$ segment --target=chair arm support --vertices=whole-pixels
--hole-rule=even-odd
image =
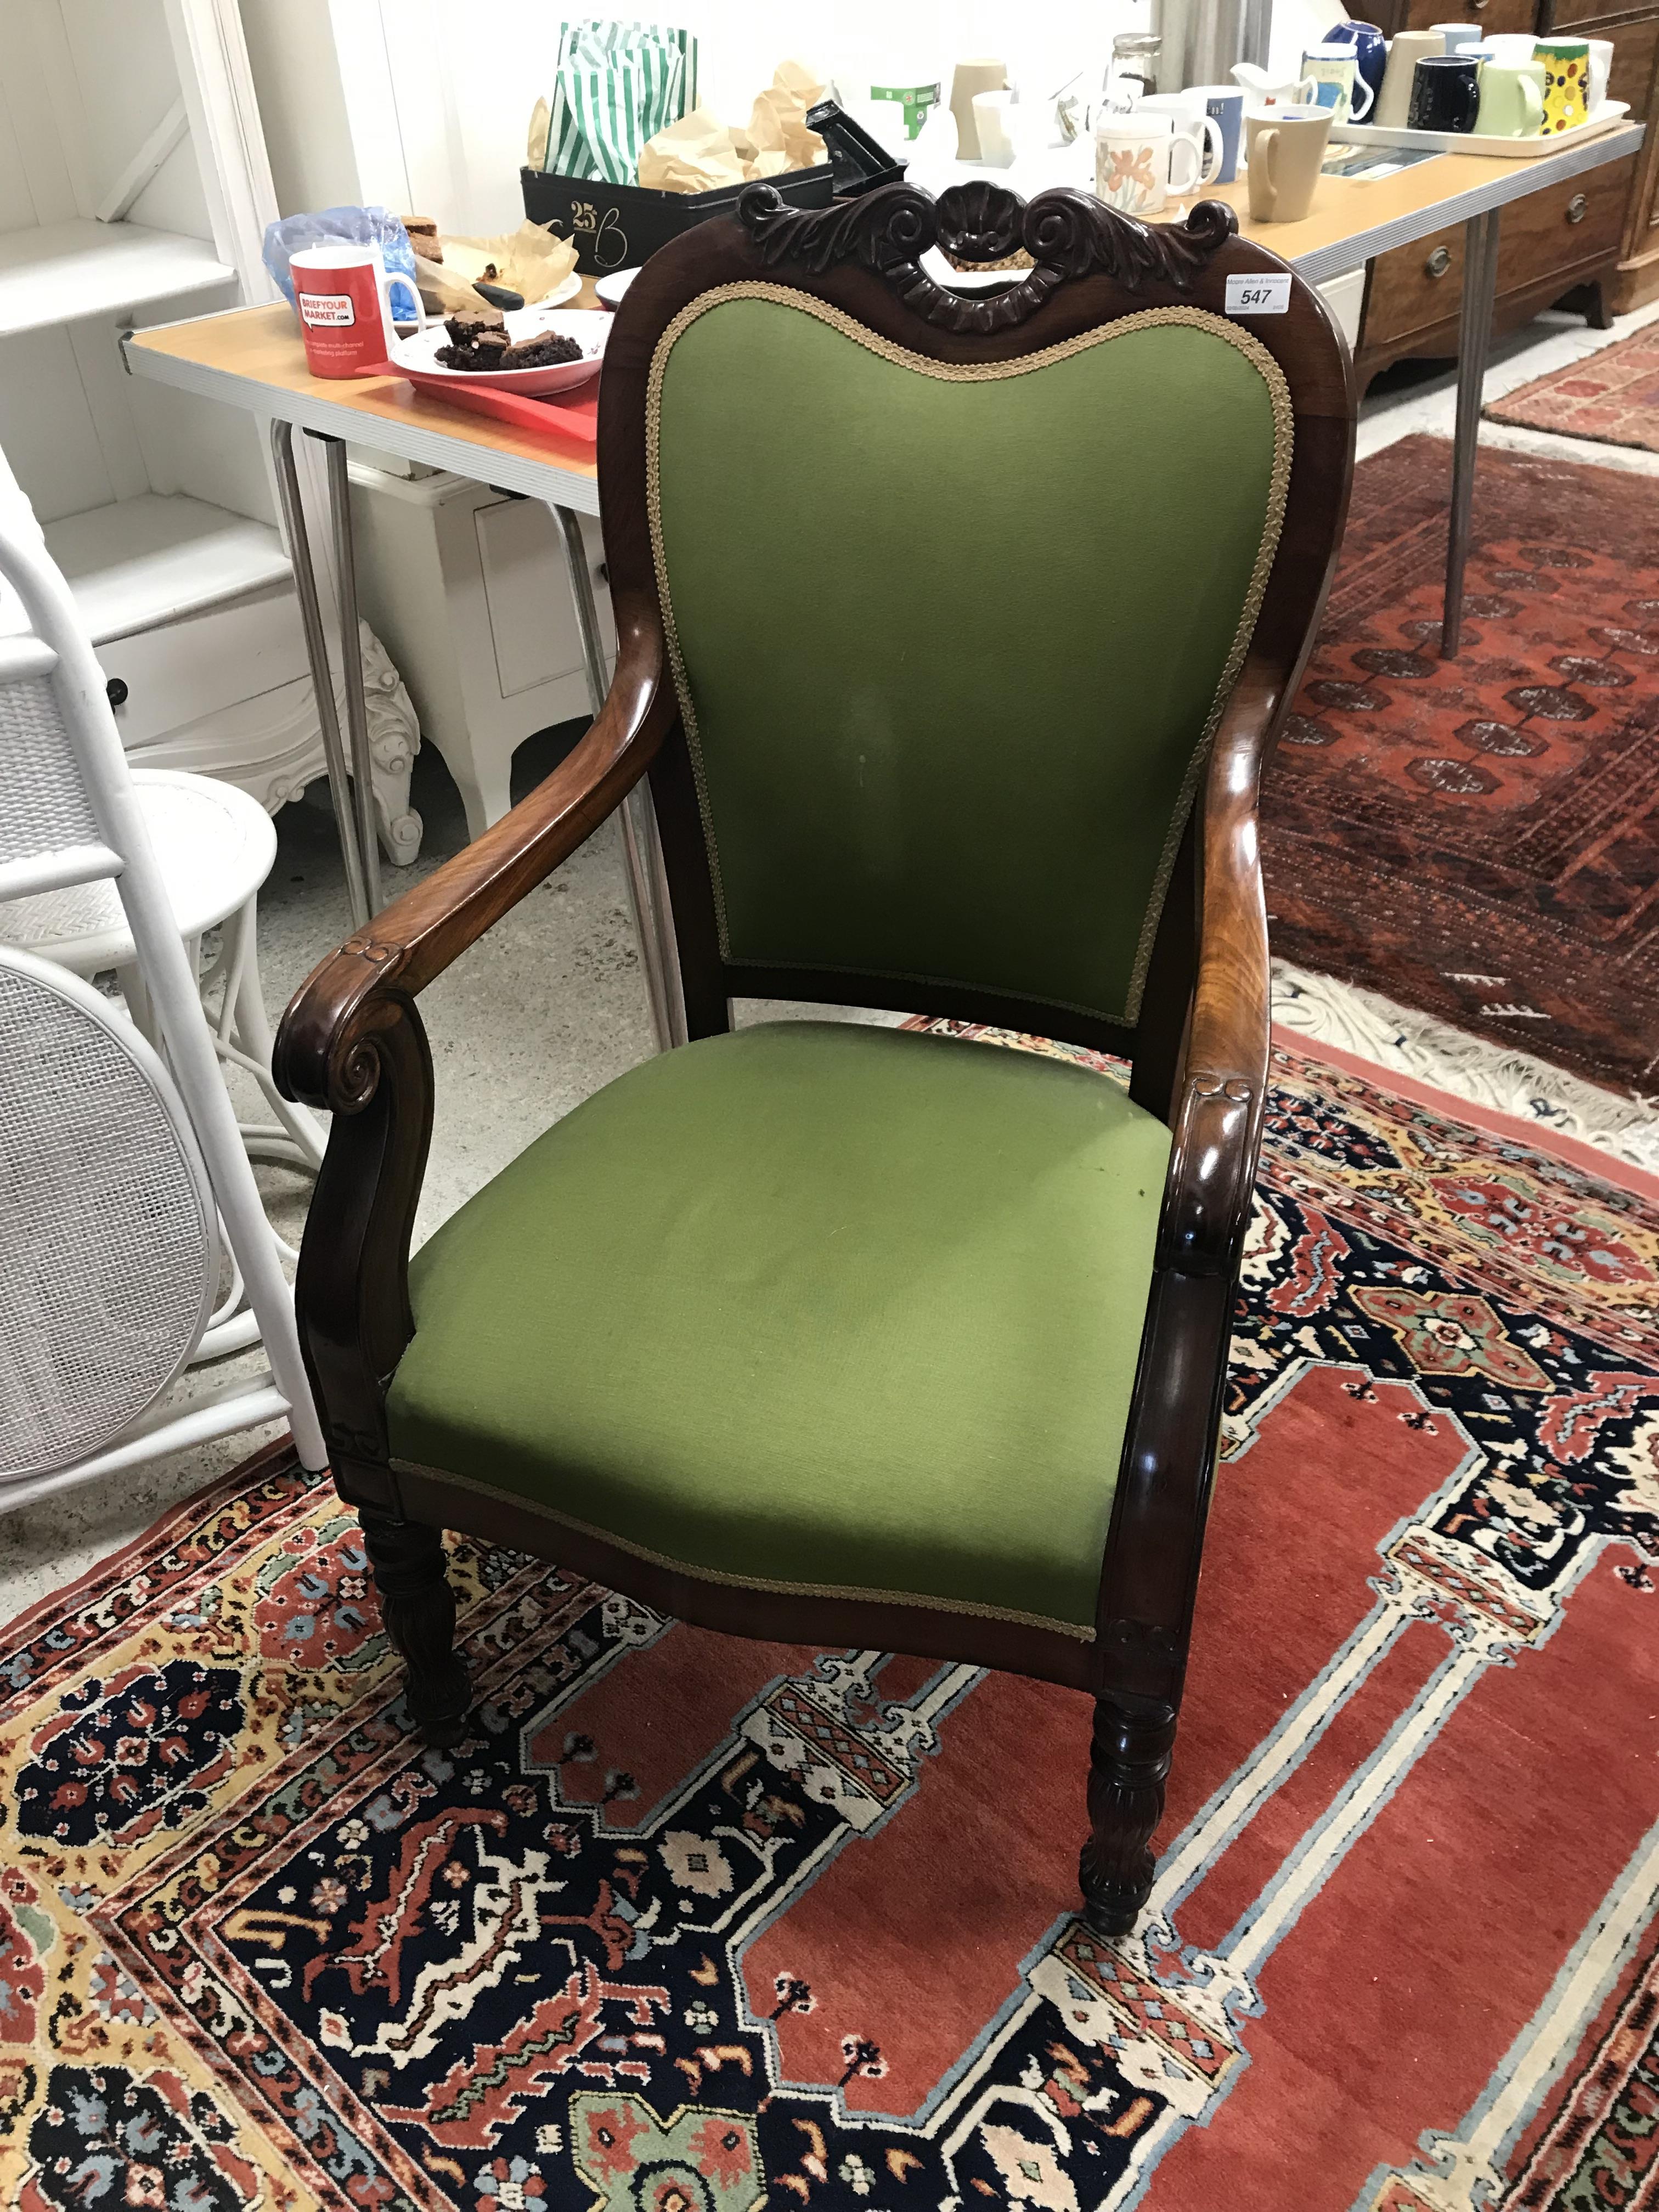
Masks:
[[[274,1073],[283,1095],[342,1115],[361,1112],[379,1081],[380,1056],[367,1044],[388,1000],[411,1000],[592,834],[645,772],[678,711],[672,688],[664,683],[663,635],[653,616],[637,613],[625,629],[615,677],[601,712],[572,753],[547,779],[487,831],[389,906],[319,964],[296,994],[279,1024],[273,1056]]]
[[[1271,1014],[1267,941],[1255,811],[1261,701],[1239,702],[1218,734],[1204,795],[1200,960],[1159,1231],[1157,1267],[1184,1275],[1231,1277],[1248,1224],[1264,1109]]]
[[[1199,964],[1147,1315],[1099,1595],[1096,1651],[1098,1688],[1115,1695],[1152,1698],[1173,1710],[1179,1693],[1224,1393],[1237,1273],[1249,1222],[1265,1103],[1270,1028],[1269,969],[1255,819],[1257,764],[1283,693],[1240,684],[1214,742],[1204,795]]]

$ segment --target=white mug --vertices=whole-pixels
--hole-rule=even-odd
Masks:
[[[1127,115],[1103,114],[1096,127],[1096,194],[1102,201],[1124,213],[1138,216],[1158,214],[1171,193],[1179,198],[1198,187],[1200,164],[1193,140],[1176,133],[1174,118],[1160,113],[1146,114],[1138,110]],[[1176,173],[1184,164],[1191,172],[1183,180]]]
[[[1607,99],[1609,76],[1614,51],[1613,40],[1589,38],[1587,66],[1588,77],[1587,112],[1592,117]]]
[[[1490,58],[1505,66],[1513,66],[1530,61],[1534,57],[1535,39],[1533,33],[1495,33],[1483,38],[1480,42],[1481,48]]]
[[[1010,119],[1014,97],[1007,88],[975,93],[972,98],[973,116],[979,143],[979,159],[988,165],[1011,167],[1018,153]]]
[[[1206,93],[1189,90],[1144,96],[1135,103],[1134,113],[1159,112],[1171,116],[1177,135],[1191,144],[1199,164],[1198,185],[1206,185],[1218,180],[1224,161],[1224,144],[1220,125],[1208,113]]]
[[[1313,103],[1331,108],[1334,122],[1361,121],[1370,113],[1375,96],[1371,86],[1359,73],[1356,52],[1352,46],[1322,44],[1306,50],[1303,57],[1304,77],[1314,82]]]
[[[1443,51],[1449,55],[1459,52],[1467,46],[1484,42],[1481,28],[1479,25],[1459,21],[1434,24],[1431,28],[1443,34],[1444,44]]]

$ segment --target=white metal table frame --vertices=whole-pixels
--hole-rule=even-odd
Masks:
[[[579,517],[600,512],[597,482],[593,475],[435,430],[426,422],[369,416],[320,392],[294,392],[228,370],[127,343],[123,349],[129,371],[268,418],[279,496],[295,568],[296,590],[355,927],[362,928],[381,905],[379,854],[374,824],[367,712],[359,654],[343,651],[347,729],[343,741],[336,707],[316,567],[301,502],[292,440],[296,428],[324,444],[342,641],[356,636],[356,596],[346,445],[382,451],[546,504],[556,522],[575,608],[591,708],[597,714],[608,690],[608,677]],[[654,816],[647,784],[639,784],[620,809],[629,892],[654,1033],[660,1049],[685,1040],[684,1019],[678,985],[678,962]]]
[[[343,646],[357,635],[358,613],[346,434],[305,421],[296,407],[293,416],[273,416],[270,426],[272,454],[295,574],[297,592],[355,927],[362,928],[383,903],[373,805],[367,707],[360,655]],[[641,782],[619,809],[630,904],[655,1039],[659,1050],[686,1041],[678,984],[678,959],[649,787]],[[591,712],[599,716],[609,679],[578,510],[598,513],[597,486],[592,480],[550,465],[528,465],[539,483],[534,490],[509,481],[515,471],[495,465],[509,457],[474,448],[437,465],[477,481],[480,459],[489,460],[491,487],[544,501],[556,519],[574,605]],[[337,580],[349,751],[341,742],[316,574],[293,454],[295,420],[324,446]],[[393,453],[404,450],[398,426],[388,425],[390,435],[354,416],[350,441]],[[576,488],[588,495],[580,502],[570,495]],[[557,477],[556,497],[546,477]]]
[[[578,623],[591,708],[598,714],[609,684],[579,516],[600,512],[597,478],[546,460],[449,435],[422,421],[369,416],[319,392],[291,392],[252,377],[135,345],[124,348],[131,371],[270,417],[272,447],[355,924],[362,928],[382,902],[370,781],[367,712],[359,654],[343,651],[349,763],[337,722],[319,591],[292,455],[295,427],[325,442],[343,641],[357,636],[356,597],[346,454],[347,441],[379,449],[547,504],[557,524]],[[1376,257],[1462,222],[1465,234],[1453,467],[1441,654],[1454,658],[1459,647],[1477,442],[1495,296],[1499,215],[1504,204],[1635,153],[1643,142],[1643,127],[1626,124],[1560,152],[1498,165],[1478,185],[1286,259],[1304,280],[1319,285],[1364,266]],[[685,1041],[686,1028],[661,849],[647,783],[639,783],[620,809],[629,891],[654,1032],[660,1049]]]

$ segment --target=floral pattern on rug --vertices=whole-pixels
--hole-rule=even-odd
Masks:
[[[1484,449],[1477,470],[1462,641],[1455,660],[1439,657],[1451,449],[1443,440],[1405,438],[1359,465],[1335,582],[1302,687],[1262,785],[1263,864],[1274,954],[1650,1103],[1659,1097],[1659,501],[1648,477]]]
[[[1659,325],[1651,325],[1631,337],[1599,349],[1579,361],[1528,382],[1485,406],[1485,417],[1560,434],[1659,452]]]
[[[1244,1282],[1197,1639],[1155,1898],[1137,1935],[1105,1944],[1073,1918],[1089,1707],[1076,1693],[937,1662],[754,1644],[697,1632],[522,1555],[451,1543],[476,1705],[470,1734],[443,1753],[410,1738],[351,1516],[274,1448],[7,1633],[0,1655],[0,2200],[33,2212],[140,2206],[177,2211],[755,2212],[762,2203],[847,2212],[1000,2205],[1053,2212],[1292,2203],[1314,2208],[1636,2205],[1644,2180],[1659,1802],[1652,1564],[1659,1554],[1659,1216],[1616,1188],[1281,1051]],[[1520,2070],[1533,2087],[1510,2113],[1492,2087]]]

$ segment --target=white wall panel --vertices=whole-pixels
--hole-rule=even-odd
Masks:
[[[0,341],[0,445],[42,524],[112,501],[115,495],[67,332],[61,326]]]
[[[518,174],[532,100],[550,83],[563,8],[543,0],[240,0],[283,210],[286,212],[354,197],[432,216],[449,230],[487,233],[514,226],[523,217]],[[1088,93],[1100,85],[1115,32],[1150,28],[1152,0],[796,0],[796,4],[755,7],[752,0],[680,0],[662,13],[699,35],[702,102],[731,119],[745,123],[754,95],[787,55],[806,59],[848,85],[911,71],[947,78],[957,58],[990,52],[1003,58],[1025,96],[1045,100],[1075,78]],[[1277,0],[1273,57],[1287,69],[1342,11],[1334,0]]]
[[[361,200],[360,184],[347,109],[333,45],[328,0],[240,0],[240,15],[278,205],[283,214]]]

